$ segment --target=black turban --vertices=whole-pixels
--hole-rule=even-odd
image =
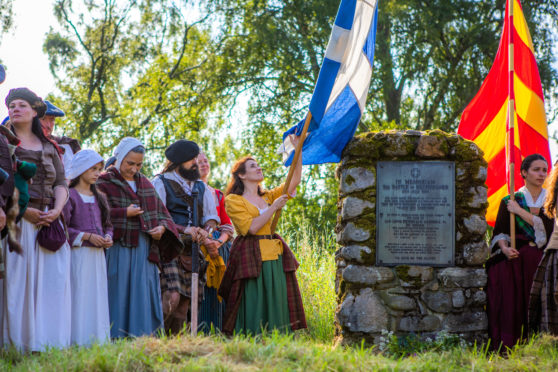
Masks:
[[[165,154],[168,160],[175,164],[180,164],[191,160],[198,156],[200,151],[198,146],[195,142],[187,140],[178,140],[172,144],[166,149]]]
[[[47,109],[46,105],[43,100],[39,97],[33,92],[27,88],[15,88],[11,89],[6,97],[5,103],[8,108],[11,102],[17,99],[21,99],[27,101],[34,110],[36,111],[39,118],[43,117]]]

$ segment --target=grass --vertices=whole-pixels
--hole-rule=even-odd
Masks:
[[[229,339],[219,335],[192,337],[185,335],[174,337],[144,337],[132,340],[122,340],[102,346],[96,344],[90,348],[73,347],[65,350],[51,349],[43,353],[23,355],[14,350],[0,351],[0,371],[165,371],[257,371],[261,370],[280,371],[361,371],[365,370],[392,371],[558,371],[558,338],[547,335],[537,336],[509,351],[506,357],[488,352],[484,346],[463,346],[459,342],[417,347],[420,353],[401,353],[395,338],[382,353],[379,349],[357,345],[346,347],[335,344],[333,323],[336,300],[334,289],[334,239],[331,233],[321,233],[305,224],[300,224],[285,235],[300,263],[297,274],[306,312],[309,329],[292,335],[284,335],[273,332],[256,337],[236,336]]]
[[[506,358],[475,348],[456,348],[446,351],[430,351],[404,358],[391,358],[377,353],[374,349],[361,347],[342,347],[310,340],[306,337],[297,337],[272,333],[256,338],[239,336],[229,339],[220,336],[156,338],[148,337],[139,338],[132,341],[121,341],[103,346],[94,346],[88,349],[74,347],[64,350],[50,350],[41,354],[22,356],[15,352],[4,352],[0,361],[0,371],[26,371],[31,370],[54,371],[168,371],[180,370],[189,371],[251,371],[268,370],[282,371],[286,370],[313,371],[359,371],[363,370],[396,371],[558,371],[558,338],[545,335],[531,339],[527,344],[511,350]]]

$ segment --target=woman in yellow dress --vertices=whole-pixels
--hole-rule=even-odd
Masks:
[[[270,330],[277,329],[284,332],[306,328],[305,316],[295,272],[298,264],[291,250],[280,236],[271,232],[271,223],[275,212],[284,206],[289,197],[283,194],[284,184],[271,190],[262,190],[260,184],[263,180],[263,172],[253,157],[244,157],[235,163],[232,172],[232,179],[227,188],[226,193],[225,207],[238,235],[232,246],[226,271],[218,293],[225,299],[227,305],[223,327],[223,332],[227,334],[240,333],[259,334],[263,329]],[[302,164],[300,160],[297,165],[287,194],[293,196],[300,181]]]

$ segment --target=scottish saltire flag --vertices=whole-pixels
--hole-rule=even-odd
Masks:
[[[305,165],[340,161],[342,151],[353,136],[364,110],[372,73],[377,19],[377,0],[342,0],[335,21],[322,65],[309,108],[312,115],[312,120],[309,126],[307,138],[303,146],[302,157]],[[289,166],[294,155],[294,148],[286,136],[294,133],[301,134],[304,123],[304,119],[298,124],[283,134],[283,144],[280,149],[284,156],[285,165]]]

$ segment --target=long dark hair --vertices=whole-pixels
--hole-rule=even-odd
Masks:
[[[246,162],[250,160],[255,161],[253,157],[249,156],[245,156],[237,161],[233,166],[231,173],[231,180],[227,186],[225,194],[227,195],[231,194],[242,195],[244,192],[244,184],[242,180],[238,175],[244,175],[246,172]],[[259,184],[258,187],[258,195],[263,197],[264,193]]]
[[[104,232],[110,225],[110,208],[106,196],[102,191],[98,190],[95,184],[91,184],[90,188],[96,200],[98,205],[101,212],[101,218]],[[69,184],[69,188],[74,188],[79,182],[81,175],[71,180]]]
[[[549,181],[548,184],[547,193],[543,207],[544,209],[544,213],[550,218],[556,218],[556,207],[558,191],[558,167],[555,166],[548,177]]]
[[[57,151],[60,156],[64,153],[63,152],[56,142],[47,137],[45,133],[42,125],[38,116],[34,116],[32,120],[31,132],[36,136],[37,136],[42,143],[49,143],[53,145]],[[13,133],[17,136],[16,130],[14,125],[10,121],[10,128]]]

